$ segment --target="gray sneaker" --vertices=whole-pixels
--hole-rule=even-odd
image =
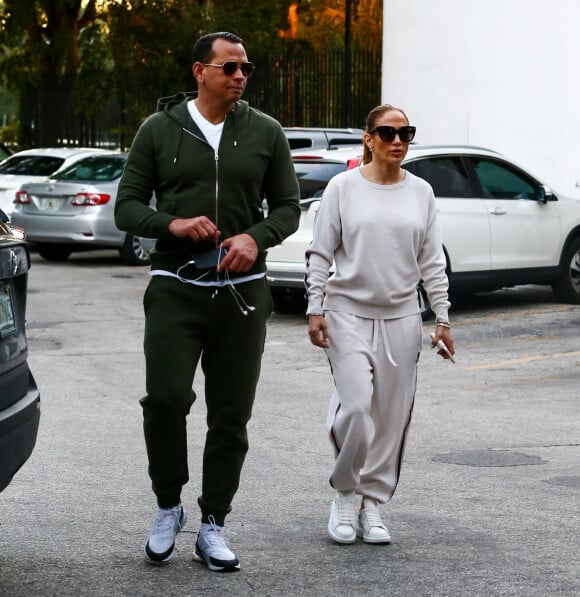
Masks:
[[[176,536],[186,524],[187,517],[180,503],[179,505],[168,509],[158,508],[154,522],[147,542],[145,546],[145,553],[153,562],[160,563],[168,562],[176,552],[175,543]]]
[[[239,561],[235,555],[229,548],[225,537],[224,528],[216,524],[213,516],[209,516],[209,523],[202,523],[199,531],[194,553],[194,559],[207,565],[208,569],[213,571],[226,572],[236,571],[240,569],[240,565]]]

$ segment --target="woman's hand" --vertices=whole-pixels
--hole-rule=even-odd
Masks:
[[[322,348],[329,348],[329,339],[327,327],[327,323],[323,315],[310,315],[308,318],[308,331],[310,339],[313,345]]]
[[[443,342],[449,351],[452,356],[455,354],[453,338],[449,327],[437,326],[434,331],[432,335],[432,348],[436,347],[439,340]],[[448,360],[450,357],[442,348],[438,352],[439,355]]]

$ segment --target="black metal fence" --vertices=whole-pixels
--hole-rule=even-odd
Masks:
[[[286,126],[339,127],[362,127],[368,111],[380,102],[381,88],[381,54],[353,48],[349,52],[342,50],[325,52],[303,51],[290,56],[251,56],[257,68],[249,81],[244,97],[251,105],[274,117]],[[147,89],[126,87],[118,90],[92,114],[75,114],[66,140],[66,144],[77,143],[83,145],[117,147],[125,148],[129,146],[136,131],[144,117],[156,109],[156,101],[158,97],[171,94],[181,89],[160,88],[152,79],[152,87]]]
[[[276,118],[285,126],[362,127],[368,111],[380,102],[381,88],[381,53],[358,50],[348,52],[341,50],[323,53],[305,52],[289,57],[283,57],[277,60],[261,57],[256,60],[256,71],[248,85],[245,97],[252,105]]]

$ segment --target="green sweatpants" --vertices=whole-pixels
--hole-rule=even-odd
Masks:
[[[174,278],[153,276],[144,295],[145,322],[146,396],[141,400],[144,418],[144,431],[153,489],[160,507],[167,508],[179,504],[182,488],[189,479],[187,451],[186,417],[196,397],[192,388],[195,371],[200,360],[205,379],[205,396],[207,408],[207,433],[203,458],[202,493],[198,500],[204,522],[213,514],[217,523],[222,526],[238,487],[242,467],[248,447],[246,426],[251,416],[266,334],[266,322],[272,311],[272,301],[265,277],[235,286],[253,310],[244,316],[228,288],[202,287],[184,283]]]

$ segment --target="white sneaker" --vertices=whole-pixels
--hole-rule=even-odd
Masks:
[[[353,489],[352,491],[338,491],[332,503],[328,525],[328,532],[331,538],[336,542],[342,544],[350,544],[356,542],[356,532],[355,528],[356,520],[356,506],[357,496]]]
[[[365,543],[378,544],[386,544],[391,542],[391,537],[387,528],[383,522],[379,511],[377,507],[369,507],[367,506],[360,511],[358,518],[357,534]]]
[[[180,503],[179,505],[172,508],[166,509],[158,508],[156,516],[147,542],[145,546],[145,553],[153,562],[166,562],[170,560],[175,553],[175,540],[178,533],[186,525],[187,517]]]
[[[199,531],[194,553],[194,559],[206,564],[209,570],[223,572],[236,571],[240,569],[240,564],[234,553],[228,547],[223,527],[217,525],[213,516],[209,516],[209,523],[202,523]]]

